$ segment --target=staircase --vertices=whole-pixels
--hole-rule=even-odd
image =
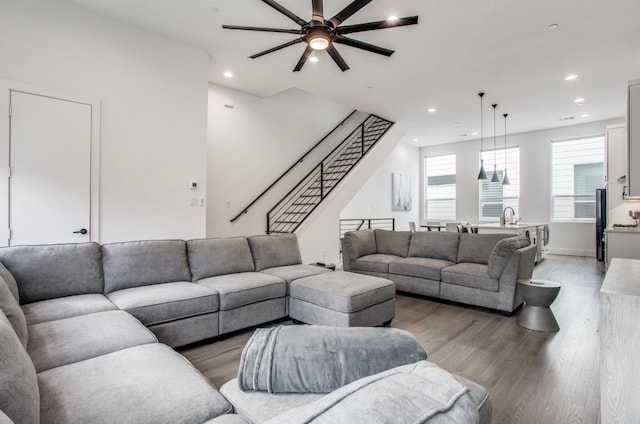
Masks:
[[[366,154],[387,132],[394,123],[374,115],[370,116],[334,149],[267,213],[267,234],[283,234],[295,232],[300,226],[342,180],[360,161]]]

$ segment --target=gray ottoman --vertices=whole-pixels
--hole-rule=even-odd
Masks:
[[[309,324],[346,327],[369,326],[377,326],[391,321],[395,314],[394,298],[395,294],[395,284],[388,279],[347,272],[338,271],[301,278],[290,282],[289,315],[292,319]]]

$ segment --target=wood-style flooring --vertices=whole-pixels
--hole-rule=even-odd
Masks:
[[[489,390],[493,406],[493,424],[533,423],[546,424],[598,423],[600,399],[599,384],[599,341],[598,336],[599,292],[604,276],[602,265],[592,258],[549,255],[535,267],[534,277],[558,282],[563,286],[552,308],[561,329],[556,333],[545,333],[528,330],[516,324],[518,310],[510,318],[489,310],[435,301],[421,297],[398,294],[396,298],[396,316],[391,327],[404,329],[414,334],[428,353],[428,359],[441,367],[482,384]],[[247,330],[232,335],[221,340],[189,347],[180,351],[217,387],[236,376],[241,352],[253,330]]]

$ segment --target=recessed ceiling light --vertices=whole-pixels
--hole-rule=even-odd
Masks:
[[[387,17],[387,21],[397,21],[399,18],[396,16],[394,15]]]
[[[417,138],[413,138],[412,142],[413,140],[413,142],[417,142],[420,140]]]
[[[550,24],[548,27],[549,30],[553,30],[558,28],[559,26],[558,24],[552,23],[554,24]]]
[[[577,98],[572,102],[580,104],[584,103],[585,99],[583,98]]]
[[[585,118],[589,117],[589,114],[587,113],[583,113],[585,114],[581,114],[581,118]]]
[[[314,63],[318,62],[319,58],[318,60],[318,57],[314,56],[311,56],[309,60],[310,62]]]
[[[232,78],[233,77],[233,73],[229,71],[227,71],[223,73],[224,77],[228,78]]]
[[[472,134],[473,136],[477,136],[478,134],[478,132],[473,132]]]
[[[565,77],[565,81],[570,81],[574,80],[578,78],[578,75],[574,74],[570,74]]]
[[[430,113],[434,113],[438,110],[437,109],[432,107],[428,109],[427,112]]]

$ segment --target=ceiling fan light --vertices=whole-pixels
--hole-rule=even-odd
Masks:
[[[309,45],[312,49],[317,50],[325,50],[329,45],[329,41],[330,40],[325,37],[321,36],[315,36],[309,39]]]

